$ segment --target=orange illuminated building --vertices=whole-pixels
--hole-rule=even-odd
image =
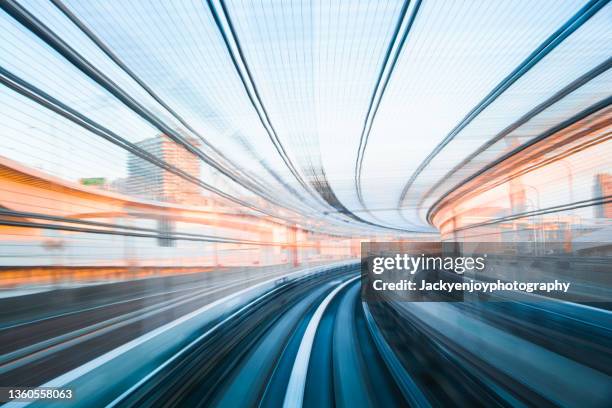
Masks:
[[[596,195],[600,197],[612,197],[612,175],[608,174],[597,174],[596,177]],[[599,212],[598,216],[601,218],[612,218],[612,202],[605,202],[601,206],[595,207]]]
[[[151,200],[192,205],[205,205],[209,202],[202,194],[202,188],[135,155],[130,155],[128,163],[127,194]],[[200,176],[200,159],[193,153],[163,134],[140,141],[136,145],[154,156],[196,178]],[[196,148],[200,144],[193,138],[186,138],[189,143]]]

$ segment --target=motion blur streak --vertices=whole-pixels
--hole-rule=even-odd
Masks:
[[[61,387],[75,390],[73,400],[8,401],[8,406],[171,406],[352,407],[525,406],[608,407],[612,398],[612,9],[608,0],[503,0],[499,1],[389,0],[238,1],[234,0],[0,0],[0,387]],[[460,301],[429,293],[414,302],[384,294],[370,302],[359,282],[361,244],[386,242],[406,248],[445,243],[465,255],[474,243],[509,245],[488,257],[486,273],[476,278],[436,269],[435,278],[569,283],[576,298],[520,292],[465,295]]]

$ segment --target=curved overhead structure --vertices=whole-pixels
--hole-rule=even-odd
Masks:
[[[544,138],[610,105],[612,7],[604,0],[558,2],[554,0],[506,2],[485,6],[476,2],[446,3],[442,1],[280,2],[243,3],[230,0],[171,2],[121,2],[58,0],[43,2],[10,0],[3,3],[2,34],[1,81],[9,89],[1,98],[12,109],[6,112],[11,149],[1,148],[0,153],[33,168],[44,166],[51,156],[32,155],[17,134],[40,134],[53,127],[63,147],[91,143],[91,153],[50,174],[74,181],[94,162],[96,175],[112,181],[124,178],[132,154],[202,189],[221,203],[239,206],[247,211],[347,235],[431,233],[436,231],[426,216],[434,204],[490,164],[523,145]],[[199,171],[187,171],[148,150],[146,141],[162,134],[197,159]]]

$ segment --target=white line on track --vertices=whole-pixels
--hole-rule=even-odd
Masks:
[[[336,295],[345,287],[361,276],[356,276],[337,286],[320,304],[313,315],[305,331],[297,353],[291,373],[284,400],[283,408],[298,408],[302,407],[308,368],[312,349],[317,329],[324,313],[326,309]]]
[[[212,309],[217,306],[227,303],[234,299],[239,299],[241,295],[265,286],[270,283],[302,275],[307,276],[313,272],[338,267],[349,266],[352,262],[343,261],[328,265],[318,266],[292,272],[287,274],[276,276],[270,279],[240,290],[222,298],[216,300],[194,311],[180,317],[108,352],[84,364],[45,383],[40,387],[46,387],[61,388],[99,367],[139,346],[140,345],[161,334],[169,331],[189,320]],[[174,357],[167,361],[132,387],[129,391],[136,388],[159,371],[189,347],[189,345],[177,353]],[[13,401],[6,404],[4,407],[13,408],[29,406],[33,402],[19,402]],[[107,406],[114,406],[127,392],[126,392]],[[233,312],[225,321],[234,316],[238,312]],[[200,340],[208,334],[210,330],[196,340]],[[241,307],[241,311],[249,305]],[[248,303],[253,304],[256,299]]]

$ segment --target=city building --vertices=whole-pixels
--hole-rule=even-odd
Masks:
[[[594,196],[603,198],[612,196],[612,175],[606,173],[596,174],[595,191]],[[594,207],[596,214],[597,218],[612,218],[612,202],[606,202],[602,204]]]
[[[203,196],[201,187],[175,174],[161,168],[131,153],[128,159],[128,176],[126,184],[127,194],[147,199],[189,205],[208,205],[208,199]],[[140,141],[135,145],[169,164],[196,178],[200,178],[200,159],[194,154],[164,134]],[[200,144],[193,138],[185,138],[189,143],[196,147]]]

